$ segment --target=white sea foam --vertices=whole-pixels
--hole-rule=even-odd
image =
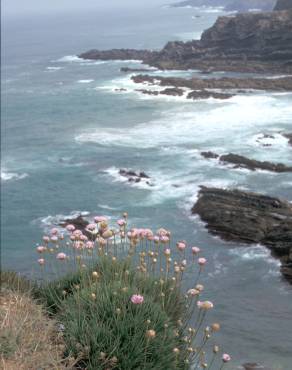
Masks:
[[[55,71],[63,69],[65,67],[59,67],[54,66],[50,67],[45,68],[50,71]]]
[[[263,260],[268,263],[278,267],[281,265],[280,261],[276,259],[271,256],[271,252],[265,247],[261,245],[252,245],[254,246],[242,247],[238,247],[234,249],[230,249],[229,252],[230,255],[240,258],[242,261],[251,262],[249,261]]]
[[[77,83],[84,84],[88,84],[94,82],[94,80],[92,79],[86,79],[82,80],[78,80]]]
[[[234,143],[237,139],[242,144],[242,135],[246,135],[249,130],[253,131],[255,127],[262,129],[266,129],[269,125],[286,124],[291,123],[292,109],[292,105],[283,104],[282,102],[270,96],[258,95],[251,96],[238,96],[234,97],[228,101],[218,104],[213,101],[204,102],[198,102],[200,109],[194,109],[195,104],[180,104],[176,106],[170,106],[162,113],[160,118],[152,121],[139,124],[127,129],[121,128],[116,128],[100,127],[96,131],[84,132],[77,136],[76,140],[80,142],[95,142],[100,145],[109,146],[113,145],[127,147],[149,148],[153,147],[170,146],[185,144],[199,145],[212,138],[223,140],[226,139],[226,133],[230,137],[234,137]],[[287,141],[281,134],[281,140]]]
[[[91,214],[87,211],[72,211],[71,213],[67,215],[59,214],[53,216],[51,215],[41,218],[39,218],[33,221],[33,224],[40,224],[41,228],[46,232],[47,232],[53,227],[58,227],[58,226],[62,221],[76,218],[79,216],[86,217],[90,215]]]
[[[278,133],[270,132],[272,133],[268,133],[262,134],[264,133],[257,134],[252,137],[249,142],[251,145],[258,146],[266,146],[268,147],[275,146],[278,148],[283,147],[287,147],[289,139]]]
[[[6,182],[6,181],[15,180],[20,180],[25,178],[29,175],[25,173],[20,174],[15,172],[8,172],[5,170],[1,170],[1,181]]]
[[[76,62],[81,63],[79,62],[84,62],[84,59],[80,58],[76,55],[67,55],[69,56],[65,56],[57,60],[57,62],[68,62],[73,63],[71,62]]]

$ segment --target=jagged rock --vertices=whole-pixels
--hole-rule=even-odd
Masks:
[[[192,214],[198,214],[205,223],[206,221],[208,230],[226,240],[244,243],[260,243],[266,246],[272,250],[274,256],[282,259],[283,263],[281,271],[286,278],[291,281],[292,276],[291,272],[292,266],[292,205],[285,201],[259,194],[238,190],[229,190],[214,188],[201,187],[199,194],[199,199],[192,209]]]
[[[218,154],[208,151],[210,152],[202,152],[201,155],[205,158],[209,159],[210,158],[219,158],[220,162],[234,164],[234,168],[246,168],[253,171],[257,169],[265,170],[279,173],[286,172],[292,172],[292,166],[287,166],[278,162],[277,164],[265,161],[259,161],[245,157],[244,156],[231,153],[224,155],[219,156]]]
[[[152,186],[152,183],[148,180],[150,180],[150,178],[146,173],[142,171],[140,172],[136,172],[132,170],[120,169],[119,172],[120,175],[126,178],[127,178],[130,183],[138,183],[144,180],[147,185]]]
[[[222,100],[228,99],[234,96],[234,94],[230,94],[213,92],[205,90],[201,90],[199,91],[194,91],[190,92],[187,96],[188,99],[195,99],[193,100],[200,99],[206,99],[211,98],[220,99],[224,99]]]
[[[161,91],[160,90],[160,94],[164,95],[177,96],[182,96],[184,92],[182,89],[176,88],[167,88],[165,89]]]
[[[195,95],[198,90],[202,91],[208,89],[207,93],[216,94],[208,90],[212,89],[226,89],[230,90],[247,89],[282,91],[292,91],[292,77],[288,77],[276,79],[256,78],[233,78],[229,77],[219,78],[205,78],[207,79],[193,78],[189,79],[174,77],[167,77],[144,75],[139,74],[130,78],[135,82],[140,84],[147,83],[151,85],[166,86],[173,86],[177,88],[188,88],[194,90],[191,94]],[[225,98],[233,96],[230,94],[216,93],[217,94],[222,94]]]
[[[292,144],[292,134],[284,134],[285,137],[288,138],[289,142],[288,142],[291,146]]]
[[[230,154],[220,156],[220,161],[230,163],[235,165],[235,168],[246,168],[251,170],[254,171],[257,169],[265,170],[275,172],[281,173],[282,172],[292,172],[292,166],[287,166],[283,164],[279,163],[275,164],[270,162],[264,161],[259,161],[252,159],[247,158],[243,156],[231,153],[228,153]]]
[[[124,60],[133,59],[142,60],[144,64],[150,65],[162,70],[169,69],[199,69],[205,71],[211,70],[250,72],[292,73],[292,10],[264,13],[242,13],[232,16],[219,17],[214,25],[203,33],[201,39],[187,42],[170,42],[160,51],[125,49],[116,49],[104,51],[92,50],[78,56],[85,59],[115,60],[120,59]]]
[[[201,154],[204,158],[211,159],[209,158],[216,159],[220,156],[219,155],[213,152],[209,151],[205,152],[201,152]]]
[[[75,226],[75,228],[82,231],[84,235],[85,235],[90,239],[92,239],[92,235],[88,230],[87,232],[86,228],[89,223],[89,222],[82,217],[82,215],[80,215],[76,217],[71,219],[70,218],[66,218],[66,219],[60,222],[59,221],[59,226],[66,228],[67,225],[71,224]]]

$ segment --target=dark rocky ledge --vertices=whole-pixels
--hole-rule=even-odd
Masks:
[[[206,158],[219,158],[220,162],[233,164],[235,168],[246,168],[252,171],[259,169],[268,171],[281,173],[284,172],[292,172],[292,166],[287,166],[278,162],[277,164],[265,161],[259,161],[252,159],[247,158],[243,156],[232,153],[226,154],[228,155],[223,155],[219,156],[218,154],[211,152],[202,152],[201,155]]]
[[[233,78],[229,77],[217,78],[210,78],[206,79],[194,78],[189,79],[174,77],[169,77],[153,76],[140,74],[138,75],[132,76],[132,80],[136,83],[146,83],[151,85],[166,86],[172,86],[180,88],[188,88],[194,90],[217,89],[233,90],[246,89],[266,90],[277,91],[292,91],[292,77],[288,77],[275,79],[257,78]]]
[[[212,233],[219,236],[224,240],[250,244],[259,243],[265,245],[271,250],[273,255],[282,261],[281,272],[285,278],[292,282],[292,205],[288,202],[260,194],[238,190],[229,190],[214,188],[201,187],[199,194],[199,199],[192,209],[192,214],[198,214],[207,225],[208,230]]]
[[[214,25],[203,33],[201,40],[194,40],[187,42],[176,41],[167,43],[165,47],[159,51],[124,49],[116,49],[103,51],[92,50],[78,56],[85,59],[104,60],[126,60],[133,59],[140,60],[144,63],[162,70],[173,69],[185,70],[189,69],[230,71],[263,73],[265,72],[292,74],[292,10],[285,10],[265,13],[246,13],[229,16],[219,17]]]
[[[122,72],[128,73],[145,72],[153,72],[153,69],[147,68],[135,68],[123,67],[119,70]]]
[[[292,132],[291,134],[287,133],[289,134],[285,134],[282,136],[286,136],[284,137],[288,138],[290,146],[291,144],[292,146]]]

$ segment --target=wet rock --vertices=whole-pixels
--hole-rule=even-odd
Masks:
[[[292,172],[292,166],[287,166],[283,164],[279,163],[275,164],[270,162],[264,161],[259,161],[252,159],[247,158],[243,156],[231,153],[229,154],[220,156],[220,161],[230,163],[236,165],[233,167],[238,168],[246,168],[250,170],[254,171],[257,169],[265,170],[275,172],[281,173],[282,172]]]
[[[192,214],[198,214],[206,224],[209,231],[227,241],[233,241],[250,244],[262,244],[271,249],[273,255],[282,261],[281,273],[291,282],[292,254],[292,206],[289,202],[260,194],[238,190],[239,189],[231,190],[202,187],[200,191],[198,200],[192,209]]]
[[[213,152],[209,151],[205,152],[201,152],[201,154],[204,158],[211,159],[215,159],[219,157],[219,155]]]
[[[276,91],[292,91],[292,77],[288,77],[275,79],[257,78],[234,78],[230,77],[216,78],[208,78],[204,79],[198,78],[193,78],[189,79],[174,77],[167,77],[144,75],[137,75],[130,78],[136,83],[146,83],[150,85],[167,86],[173,86],[177,88],[188,88],[194,90],[191,94],[196,94],[198,90],[199,92],[212,89],[236,90],[243,89],[269,90]],[[222,97],[228,98],[233,95],[222,93]],[[215,92],[208,91],[207,93],[215,94]]]
[[[292,133],[290,134],[284,134],[285,137],[288,138],[289,142],[288,140],[289,145],[292,145]]]
[[[127,178],[130,183],[139,183],[142,181],[144,181],[147,185],[152,186],[152,183],[148,180],[150,180],[150,178],[146,173],[142,171],[140,172],[136,172],[132,170],[120,169],[119,172],[120,175],[126,178]]]
[[[92,235],[88,230],[87,232],[86,228],[89,223],[89,222],[82,217],[82,215],[80,215],[74,218],[67,218],[59,223],[59,227],[60,226],[64,228],[70,224],[74,225],[77,230],[81,230],[85,236],[86,235],[89,239],[92,239]]]
[[[209,159],[210,158],[219,158],[220,162],[233,164],[235,168],[245,168],[254,171],[258,169],[281,173],[284,172],[292,172],[292,166],[287,166],[283,164],[279,163],[275,164],[270,162],[264,161],[259,161],[252,159],[247,158],[241,155],[233,154],[235,153],[230,153],[226,155],[219,156],[218,154],[208,151],[210,152],[202,152],[201,155],[205,158]]]
[[[116,88],[115,91],[118,92],[125,92],[128,90],[124,88]]]
[[[183,70],[192,69],[222,71],[253,72],[258,73],[270,72],[275,73],[292,73],[292,10],[265,13],[261,12],[241,14],[219,17],[213,26],[203,33],[201,39],[184,42],[180,41],[168,42],[162,50],[158,51],[127,49],[116,49],[103,51],[92,50],[78,56],[85,59],[104,60],[119,60],[138,59],[151,66],[163,70],[172,69],[179,69]]]
[[[182,89],[176,88],[167,88],[163,90],[159,93],[163,95],[177,96],[181,96],[185,93],[184,92]]]
[[[197,100],[198,99],[206,99],[210,98],[219,99],[224,99],[222,100],[228,99],[234,96],[234,94],[230,94],[213,92],[205,90],[202,90],[198,91],[193,91],[188,94],[187,97],[189,99]]]

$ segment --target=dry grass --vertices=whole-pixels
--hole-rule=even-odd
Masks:
[[[42,307],[38,305],[30,298],[29,294],[5,290],[0,295],[0,368],[4,370],[34,370],[38,369],[45,370],[60,370],[72,368],[70,365],[66,367],[62,358],[63,348],[62,337],[56,333],[54,321],[50,320],[44,313]]]

